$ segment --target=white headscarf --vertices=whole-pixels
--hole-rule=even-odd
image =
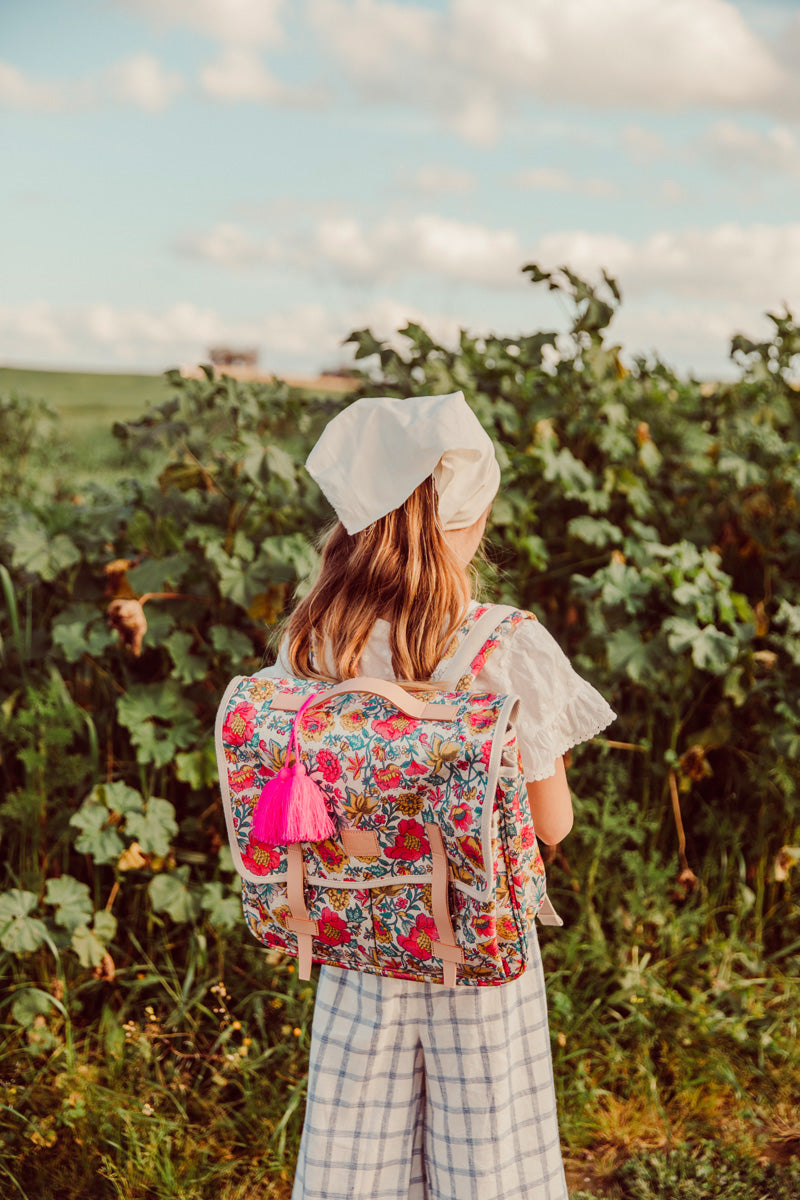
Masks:
[[[459,391],[448,395],[404,398],[361,398],[342,411],[327,425],[305,464],[351,536],[400,506],[429,475],[433,474],[438,500],[438,517],[445,531],[470,527],[489,506],[499,487],[500,472],[491,440]]]

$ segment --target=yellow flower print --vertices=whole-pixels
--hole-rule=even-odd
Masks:
[[[366,715],[363,710],[355,709],[341,714],[340,721],[343,728],[351,732],[356,732],[362,729],[367,719]]]
[[[416,816],[422,809],[424,804],[424,800],[421,794],[417,792],[406,792],[400,794],[396,797],[394,802],[399,810],[406,816]]]
[[[445,763],[451,762],[458,758],[461,752],[461,747],[459,743],[451,740],[446,740],[435,734],[432,739],[430,748],[425,755],[426,760],[434,772],[440,771]]]
[[[355,823],[358,823],[359,818],[363,816],[368,816],[372,814],[378,806],[378,798],[372,793],[366,792],[353,794],[343,806],[343,810],[346,816]]]

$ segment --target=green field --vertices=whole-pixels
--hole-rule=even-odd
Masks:
[[[57,475],[74,486],[84,486],[87,481],[109,482],[117,476],[125,461],[125,451],[111,432],[114,422],[136,419],[150,407],[167,400],[169,388],[164,376],[39,370],[0,367],[0,397],[13,395],[44,401],[55,415],[53,468]]]
[[[144,412],[150,405],[162,402],[168,398],[168,387],[163,375],[111,374],[41,370],[0,367],[0,393],[15,393],[45,400],[64,422],[65,430],[71,438],[89,437],[117,420],[133,419]]]

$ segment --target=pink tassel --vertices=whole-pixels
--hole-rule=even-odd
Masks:
[[[327,809],[324,794],[317,783],[309,776],[297,752],[296,743],[296,728],[301,715],[316,696],[311,696],[302,705],[294,721],[287,758],[294,752],[295,760],[291,767],[285,766],[273,777],[265,783],[253,812],[252,833],[256,840],[271,845],[283,845],[296,842],[324,840],[336,834],[336,826]]]
[[[298,760],[292,769],[292,776],[286,825],[286,843],[307,841],[314,842],[323,840],[335,835],[336,827],[328,812],[324,794],[318,784],[309,776],[303,763]]]
[[[253,813],[252,824],[252,834],[257,841],[270,845],[285,844],[286,809],[289,802],[293,772],[291,768],[283,767],[276,775],[268,780],[263,787]]]

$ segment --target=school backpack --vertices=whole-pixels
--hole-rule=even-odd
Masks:
[[[396,683],[360,677],[335,684],[297,678],[235,677],[225,691],[216,720],[216,743],[222,798],[233,859],[242,880],[243,909],[250,931],[267,947],[298,957],[299,978],[308,979],[312,961],[386,976],[454,985],[498,985],[524,972],[534,917],[546,924],[563,924],[547,898],[544,867],[535,836],[521,762],[514,735],[515,696],[469,691],[490,654],[518,623],[532,615],[503,605],[473,609],[455,639],[455,650],[440,664],[431,681],[441,689],[412,694]],[[255,837],[254,815],[266,786],[286,769],[291,741],[299,769],[319,785],[338,832],[322,840],[273,844]]]

